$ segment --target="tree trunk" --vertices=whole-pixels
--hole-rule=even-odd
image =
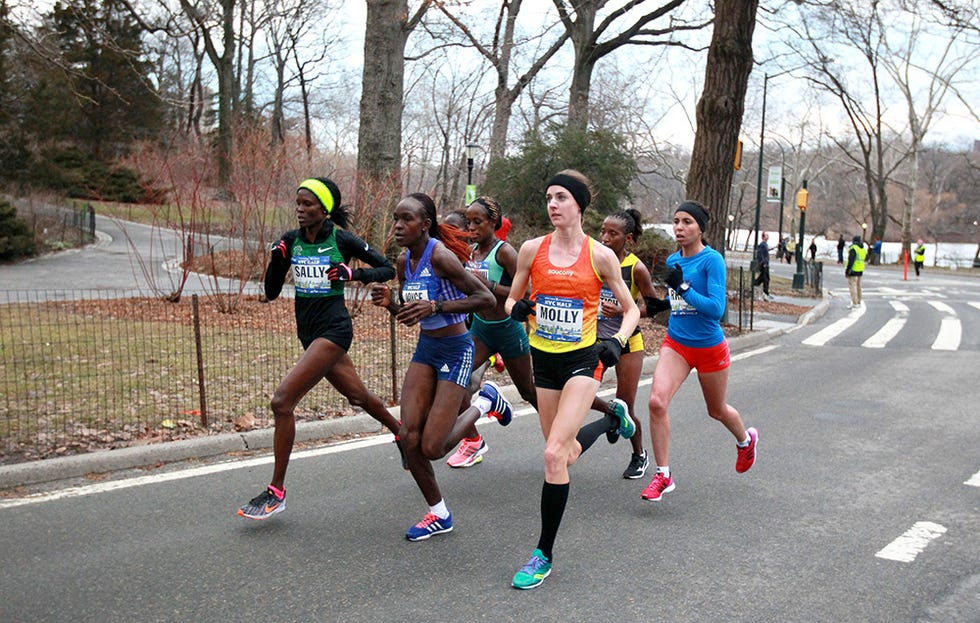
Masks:
[[[401,175],[400,171],[404,65],[404,51],[409,32],[407,0],[367,0],[360,120],[358,140],[356,210],[359,216],[372,219],[370,223],[361,222],[361,228],[372,245],[380,245],[385,235],[384,226],[385,218],[392,213],[394,205],[401,192]]]
[[[707,58],[704,89],[696,110],[697,127],[686,187],[687,198],[703,202],[711,217],[704,237],[714,249],[723,249],[726,219],[725,211],[730,196],[738,138],[744,109],[744,99],[753,62],[752,43],[758,0],[717,0],[712,38]]]

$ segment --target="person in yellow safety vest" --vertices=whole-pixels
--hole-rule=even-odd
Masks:
[[[851,303],[848,307],[850,309],[861,307],[862,301],[861,280],[863,273],[867,254],[867,250],[862,242],[861,236],[854,236],[854,238],[848,252],[848,259],[845,271],[850,291]]]
[[[922,239],[918,239],[916,248],[914,252],[914,267],[917,280],[920,276],[920,271],[923,266],[925,257],[926,248]]]

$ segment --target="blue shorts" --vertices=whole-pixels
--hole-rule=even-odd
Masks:
[[[527,334],[522,324],[509,317],[501,320],[486,321],[473,314],[470,329],[473,339],[477,339],[487,346],[491,352],[499,353],[505,360],[529,354],[530,350]]]
[[[453,336],[435,338],[422,333],[411,361],[432,367],[437,373],[438,380],[447,380],[463,387],[468,387],[473,368],[473,360],[475,348],[471,337],[469,333]]]

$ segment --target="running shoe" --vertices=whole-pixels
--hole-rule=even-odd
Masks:
[[[505,364],[503,359],[499,353],[496,353],[490,357],[491,364],[495,370],[499,373],[504,372],[505,368]]]
[[[270,487],[264,492],[251,500],[245,505],[240,508],[237,513],[240,516],[257,520],[261,520],[266,519],[277,513],[286,510],[285,499],[276,495]]]
[[[623,474],[623,478],[628,479],[638,479],[643,477],[649,465],[648,455],[645,450],[640,454],[632,454],[630,462]]]
[[[546,577],[551,573],[552,567],[552,563],[546,559],[540,549],[535,549],[528,563],[523,566],[515,575],[512,581],[512,587],[524,590],[536,588],[541,585]]]
[[[641,494],[642,499],[650,501],[660,501],[665,493],[671,492],[675,489],[675,485],[672,476],[666,476],[661,472],[657,472],[648,486]]]
[[[756,452],[758,440],[758,431],[753,427],[749,427],[747,431],[750,441],[746,448],[738,447],[737,450],[736,472],[743,473],[749,470],[754,464],[756,457]]]
[[[503,395],[496,384],[491,381],[486,381],[478,394],[491,402],[491,408],[487,415],[496,418],[501,426],[506,426],[511,422],[513,415],[512,408],[509,402]]]
[[[471,441],[463,439],[456,451],[447,461],[448,466],[455,468],[463,468],[472,466],[483,461],[483,456],[488,449],[484,439],[482,438],[478,441]]]
[[[447,518],[442,519],[430,512],[426,514],[422,520],[407,530],[406,534],[406,538],[411,541],[419,541],[428,539],[433,535],[451,532],[453,528],[451,512]]]
[[[409,466],[402,446],[401,441],[399,436],[395,435],[394,438],[394,443],[395,443],[400,455],[401,465],[404,470],[409,470]]]
[[[609,443],[616,443],[620,436],[627,439],[631,438],[635,432],[636,427],[631,417],[629,416],[628,407],[624,401],[615,397],[609,402],[606,414],[610,417],[615,420],[614,427],[605,433]]]

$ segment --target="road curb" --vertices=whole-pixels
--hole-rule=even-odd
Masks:
[[[273,429],[266,428],[239,433],[224,433],[192,439],[97,451],[78,455],[0,466],[0,489],[81,477],[93,473],[102,473],[192,459],[199,459],[237,452],[263,450],[273,447]],[[375,434],[385,432],[382,426],[365,412],[354,415],[315,421],[296,423],[296,441],[327,440],[340,435]],[[820,303],[799,317],[796,323],[787,322],[780,326],[735,337],[729,340],[730,351],[734,353],[750,349],[785,333],[796,326],[805,326],[820,318],[830,305],[826,291]],[[500,388],[509,401],[516,403],[522,400],[515,386],[505,385]],[[658,356],[650,356],[644,359],[643,374],[653,374]],[[390,409],[395,418],[399,418],[399,410],[397,406]]]

